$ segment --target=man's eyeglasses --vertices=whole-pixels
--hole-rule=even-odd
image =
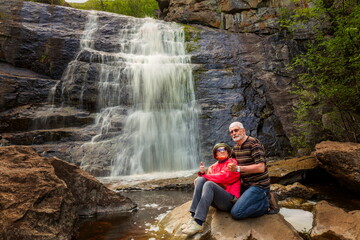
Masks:
[[[240,129],[233,129],[235,130],[231,130],[229,133],[231,134],[236,133],[240,131]]]
[[[225,147],[221,147],[217,149],[217,152],[225,152],[226,150],[226,148]]]

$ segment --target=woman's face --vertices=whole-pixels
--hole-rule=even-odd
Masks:
[[[229,155],[225,147],[219,147],[218,149],[217,147],[216,154],[216,159],[221,160],[227,159]]]

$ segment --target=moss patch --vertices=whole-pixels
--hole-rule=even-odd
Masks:
[[[183,25],[184,34],[185,36],[186,52],[189,53],[193,52],[200,48],[199,40],[201,39],[201,34],[200,36],[201,31],[200,30],[188,25]]]

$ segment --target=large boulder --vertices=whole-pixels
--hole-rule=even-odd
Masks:
[[[73,196],[76,196],[74,204],[76,206],[78,214],[87,216],[96,214],[109,213],[107,212],[113,213],[127,211],[135,208],[136,206],[131,200],[116,193],[107,188],[94,177],[73,164],[68,163],[56,158],[53,158],[51,163],[54,168],[56,175],[66,183]]]
[[[79,215],[91,215],[99,213],[118,211],[127,211],[132,209],[136,206],[131,200],[116,193],[108,189],[93,177],[73,165],[56,158],[47,158],[39,156],[32,147],[14,146],[0,147],[0,233],[1,239],[8,240],[39,239],[52,239],[60,240],[71,239],[74,229],[74,225],[77,220]]]
[[[321,167],[325,169],[329,173],[337,179],[346,187],[351,190],[360,194],[360,143],[342,142],[336,142],[326,141],[320,143],[316,145],[315,155],[321,164]]]
[[[77,210],[74,204],[76,196],[72,195],[64,181],[56,176],[55,172],[50,160],[41,157],[29,147],[0,147],[0,197],[0,235],[5,239],[69,239],[74,229],[74,224],[77,218]]]
[[[311,239],[316,240],[328,240],[337,239],[356,240],[360,239],[360,211],[358,210],[349,212],[345,212],[343,209],[335,207],[331,205],[325,201],[321,201],[315,206],[314,213],[314,218],[313,227],[311,233]]]
[[[255,240],[277,240],[281,239],[294,240],[300,240],[302,239],[293,227],[287,222],[284,219],[280,214],[266,215],[261,217],[236,221],[231,218],[230,213],[218,211],[211,207],[205,225],[204,232],[196,234],[192,239],[212,239],[225,240],[229,239],[246,240],[250,239]],[[191,201],[184,204],[176,208],[161,220],[159,224],[160,228],[168,233],[167,239],[187,239],[187,235],[182,234],[180,227],[190,218],[190,213],[186,210],[190,208]]]

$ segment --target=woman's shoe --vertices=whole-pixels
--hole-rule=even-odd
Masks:
[[[181,232],[188,235],[193,235],[199,232],[203,232],[204,225],[200,225],[194,221],[193,221]]]
[[[191,224],[194,220],[193,216],[192,218],[191,216],[188,220],[188,221],[181,225],[180,229],[182,230],[186,228],[187,228],[187,226]]]

